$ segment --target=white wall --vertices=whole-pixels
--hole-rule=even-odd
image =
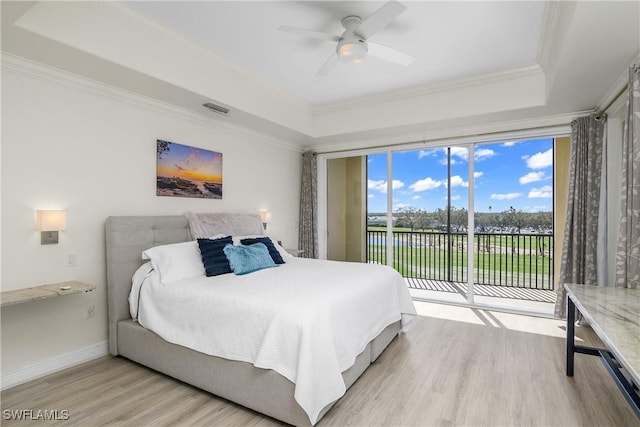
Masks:
[[[80,280],[98,286],[94,292],[5,307],[1,313],[2,332],[1,363],[3,388],[18,379],[28,379],[29,372],[52,370],[83,352],[102,353],[107,338],[104,232],[104,218],[113,215],[148,215],[219,211],[255,213],[262,207],[272,211],[273,221],[269,226],[268,233],[282,240],[285,246],[297,247],[297,227],[301,158],[297,149],[246,130],[230,127],[221,122],[28,62],[14,59],[8,65],[3,60],[2,79],[2,223],[1,227],[2,257],[1,287],[3,291],[68,280]],[[223,152],[223,199],[219,201],[155,196],[156,138]],[[65,209],[67,213],[67,230],[60,233],[60,244],[42,246],[34,221],[35,209]],[[67,267],[64,261],[68,253],[77,253],[77,267]],[[96,318],[87,319],[85,313],[91,303],[96,307]]]

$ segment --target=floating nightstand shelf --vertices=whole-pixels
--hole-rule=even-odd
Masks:
[[[291,255],[298,257],[304,253],[304,250],[300,249],[295,249],[285,248],[286,251]]]
[[[0,294],[0,307],[46,299],[85,292],[89,292],[95,289],[97,286],[75,281],[68,281],[59,283],[42,285],[33,287],[2,292]]]

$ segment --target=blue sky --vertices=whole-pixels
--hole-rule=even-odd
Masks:
[[[552,211],[553,138],[475,144],[475,212],[503,212],[511,207],[527,212]],[[408,207],[430,211],[446,207],[447,189],[446,147],[393,153],[393,210]],[[368,156],[368,212],[386,212],[386,153]],[[468,208],[468,165],[469,151],[466,147],[454,146],[452,150],[452,178],[451,183],[452,205],[458,208]]]

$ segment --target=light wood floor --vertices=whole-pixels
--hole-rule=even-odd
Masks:
[[[634,414],[598,359],[592,356],[576,355],[575,376],[569,379],[564,373],[565,330],[560,321],[443,305],[416,303],[420,314],[406,334],[399,336],[320,422],[320,426],[639,426],[640,422]],[[162,426],[166,425],[209,426],[281,425],[276,421],[123,359],[108,356],[10,389],[0,394],[4,419],[5,410],[69,410],[69,421],[2,421],[3,426],[53,425],[58,426]],[[597,339],[589,327],[578,327],[578,337],[588,344],[596,343]]]

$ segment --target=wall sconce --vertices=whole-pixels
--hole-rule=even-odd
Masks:
[[[269,223],[270,222],[272,217],[270,211],[262,210],[264,211],[259,211],[261,221],[265,230],[267,229],[267,223]]]
[[[66,228],[66,212],[63,210],[36,210],[36,227],[38,231],[41,231],[41,244],[58,244],[58,231],[65,230]]]

